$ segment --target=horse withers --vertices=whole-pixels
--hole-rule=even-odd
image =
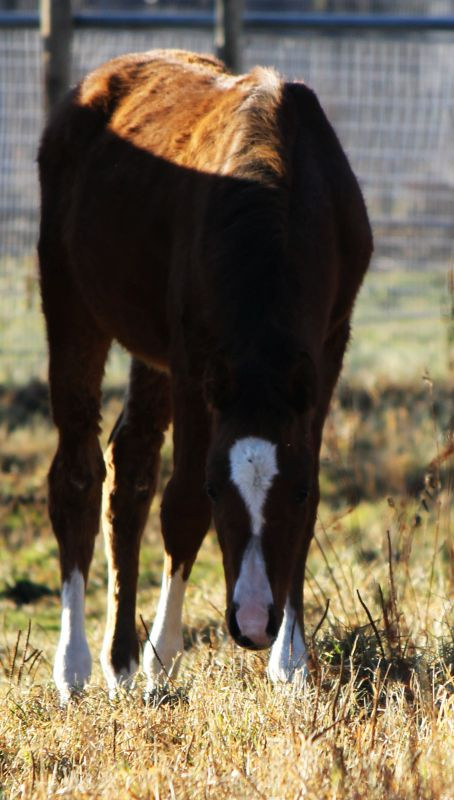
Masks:
[[[303,623],[303,577],[319,499],[319,455],[323,425],[348,340],[352,306],[372,253],[372,237],[363,198],[349,163],[314,93],[302,83],[286,83],[273,70],[257,68],[245,76],[231,76],[217,60],[180,51],[157,51],[116,58],[93,72],[72,91],[55,112],[43,136],[39,157],[42,197],[42,214],[39,247],[42,299],[47,324],[51,402],[60,441],[49,474],[49,511],[59,545],[62,585],[61,631],[53,674],[63,700],[89,679],[92,664],[84,629],[85,591],[101,509],[109,571],[107,621],[101,660],[110,691],[130,681],[140,660],[135,614],[140,540],[156,485],[163,434],[173,421],[174,471],[164,491],[161,514],[166,564],[156,618],[143,654],[149,690],[176,671],[183,646],[181,623],[183,599],[188,576],[213,516],[225,567],[228,630],[239,645],[252,649],[271,648],[268,672],[273,682],[304,679],[307,668]],[[123,410],[114,428],[104,458],[98,442],[102,375],[112,340],[118,340],[132,355],[129,386]]]

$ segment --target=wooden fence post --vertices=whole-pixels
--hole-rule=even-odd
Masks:
[[[243,5],[243,0],[216,0],[215,48],[217,56],[226,63],[227,67],[233,72],[237,73],[241,71],[242,64],[241,63],[242,48],[241,44]]]
[[[40,22],[43,53],[44,101],[46,114],[50,113],[58,101],[64,96],[70,85],[72,23],[71,0],[40,0]]]

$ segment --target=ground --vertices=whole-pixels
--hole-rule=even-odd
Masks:
[[[94,658],[93,681],[86,692],[62,709],[50,678],[59,625],[59,582],[56,544],[49,527],[46,508],[46,475],[56,438],[47,416],[46,387],[39,381],[23,386],[4,385],[0,392],[0,528],[4,542],[0,567],[0,798],[254,798],[380,798],[444,800],[454,797],[454,695],[453,376],[453,326],[445,277],[438,275],[424,285],[425,307],[415,309],[416,296],[405,276],[375,276],[367,283],[357,310],[355,333],[326,430],[322,462],[322,504],[308,566],[305,592],[307,636],[313,666],[305,688],[272,687],[265,676],[266,655],[243,652],[228,639],[223,619],[224,585],[219,549],[213,532],[207,537],[191,577],[185,605],[185,655],[179,679],[147,705],[143,702],[144,680],[140,675],[132,692],[109,701],[98,661],[105,614],[106,574],[102,538],[98,537],[87,600],[88,637]],[[171,468],[170,438],[164,447],[161,485],[153,506],[142,551],[137,624],[142,641],[157,604],[162,560],[158,523],[159,495]],[[121,390],[112,387],[106,392],[104,440],[121,406]]]

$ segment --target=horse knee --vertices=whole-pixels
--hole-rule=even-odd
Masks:
[[[159,455],[164,435],[158,431],[144,438],[133,436],[126,426],[116,430],[104,455],[107,472],[107,479],[104,485],[104,520],[110,526],[114,526],[116,537],[130,539],[132,531],[140,535],[146,519],[151,501],[156,489],[159,467]]]
[[[127,425],[118,427],[114,432],[105,455],[105,460],[108,472],[114,479],[116,491],[123,490],[137,499],[146,498],[155,492],[159,466],[159,454],[165,436],[161,431],[155,430],[148,431],[146,436],[132,435]]]
[[[102,485],[105,475],[104,461],[97,441],[95,445],[88,446],[80,444],[70,447],[60,444],[51,466],[49,474],[49,512],[54,531],[60,546],[63,563],[66,558],[72,563],[79,562],[85,573],[88,568],[87,563],[90,559],[93,546],[93,541],[98,529],[99,521]]]
[[[97,491],[102,484],[106,474],[103,457],[99,445],[84,445],[80,443],[78,445],[70,447],[60,444],[53,461],[49,473],[49,486],[51,494],[56,498],[68,500],[72,505],[85,502],[90,495]]]

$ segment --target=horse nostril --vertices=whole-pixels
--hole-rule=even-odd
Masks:
[[[236,640],[240,639],[241,633],[238,624],[236,616],[236,612],[239,607],[237,603],[233,602],[230,609],[227,622],[229,631],[232,637]]]
[[[266,632],[272,640],[276,639],[278,632],[279,628],[277,619],[276,610],[274,604],[270,604],[268,609],[269,613],[269,618],[267,627]]]
[[[262,645],[258,645],[246,636],[240,635],[236,640],[237,644],[247,649],[256,651],[259,650],[264,649]]]

